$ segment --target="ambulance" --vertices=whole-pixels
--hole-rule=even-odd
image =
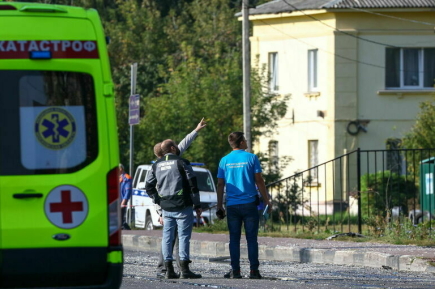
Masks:
[[[33,3],[0,2],[0,222],[0,288],[119,288],[122,280],[123,254],[121,239],[119,189],[119,157],[113,86],[103,28],[96,10],[74,7]]]

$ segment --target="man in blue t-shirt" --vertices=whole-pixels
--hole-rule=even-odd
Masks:
[[[258,269],[259,265],[258,254],[258,244],[257,240],[259,223],[259,218],[257,210],[258,200],[257,191],[257,187],[263,197],[264,203],[268,207],[269,213],[272,208],[261,172],[262,170],[257,156],[251,153],[245,151],[247,144],[243,132],[233,132],[228,137],[228,141],[233,150],[232,152],[221,159],[218,170],[217,207],[217,211],[221,211],[221,215],[225,215],[225,210],[223,207],[223,200],[224,186],[226,190],[226,210],[230,239],[229,245],[231,260],[231,271],[224,275],[225,278],[241,278],[240,267],[240,245],[242,222],[244,225],[248,249],[248,255],[250,263],[250,273],[249,278],[254,279],[262,279]]]

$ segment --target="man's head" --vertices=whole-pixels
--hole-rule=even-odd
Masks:
[[[124,172],[124,167],[120,162],[119,166],[119,170],[120,174],[123,174]]]
[[[169,139],[166,139],[168,140],[163,141],[161,145],[162,154],[165,155],[169,153],[174,153],[172,154],[180,155],[180,151],[177,145],[173,140]]]
[[[164,156],[164,155],[161,148],[162,142],[157,143],[154,147],[154,153],[157,158],[160,158]]]
[[[247,149],[247,143],[243,132],[232,132],[228,137],[228,141],[230,145],[233,149]]]

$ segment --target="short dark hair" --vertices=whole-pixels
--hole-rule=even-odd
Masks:
[[[172,146],[176,147],[176,145],[174,141],[169,139],[162,141],[161,148],[162,154],[165,155],[169,153],[171,153],[171,148]]]
[[[244,133],[242,132],[231,132],[228,137],[228,141],[230,145],[233,149],[238,148],[240,147],[240,143],[244,140]]]
[[[160,142],[155,145],[153,150],[155,155],[156,155],[156,157],[160,158],[164,156],[163,152],[162,151],[162,147],[161,149],[162,142]]]

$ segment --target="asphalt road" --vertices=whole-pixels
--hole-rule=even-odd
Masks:
[[[211,263],[208,258],[200,257],[192,257],[193,262],[190,268],[196,273],[202,274],[203,278],[194,280],[190,279],[160,280],[156,275],[156,268],[158,257],[155,252],[125,250],[125,257],[124,276],[121,289],[156,288],[162,289],[171,288],[196,288],[200,287],[211,288],[259,288],[263,289],[284,288],[314,288],[318,289],[343,288],[360,288],[431,289],[435,288],[435,274],[428,273],[397,271],[386,268],[376,268],[306,263],[282,262],[277,261],[269,262],[261,261],[260,270],[264,278],[260,280],[251,280],[247,278],[239,279],[226,279],[222,277],[229,269],[229,259]],[[242,275],[249,272],[249,260],[242,260]]]

